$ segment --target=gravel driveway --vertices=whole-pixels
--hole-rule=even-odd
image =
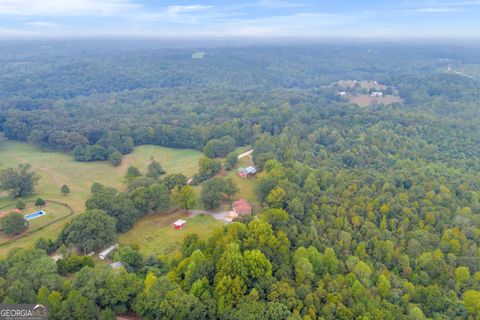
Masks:
[[[201,214],[209,215],[216,219],[216,220],[223,221],[224,221],[225,217],[227,217],[230,213],[230,211],[216,211],[196,210],[192,210],[190,211],[189,212],[189,216],[193,217],[194,216]]]

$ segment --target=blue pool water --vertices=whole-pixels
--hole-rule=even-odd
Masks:
[[[44,211],[38,211],[33,213],[23,216],[27,220],[29,220],[42,216],[46,214]]]

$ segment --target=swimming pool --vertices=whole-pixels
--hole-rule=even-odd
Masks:
[[[24,217],[27,220],[31,220],[37,218],[46,214],[44,211],[38,211],[24,216]]]

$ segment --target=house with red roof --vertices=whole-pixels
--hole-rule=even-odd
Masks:
[[[232,204],[232,211],[238,215],[243,215],[248,214],[249,216],[252,212],[252,207],[248,201],[244,199],[239,199],[241,200],[235,201]]]

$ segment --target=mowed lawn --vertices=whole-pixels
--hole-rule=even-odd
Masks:
[[[154,214],[148,215],[139,220],[132,229],[118,236],[119,243],[126,245],[138,245],[141,251],[145,255],[154,255],[171,256],[178,252],[185,236],[192,233],[198,234],[200,238],[205,239],[209,236],[214,229],[225,225],[223,222],[219,221],[208,215],[200,215],[190,218],[182,211],[177,213],[168,215]],[[185,219],[187,222],[184,228],[180,230],[176,230],[172,225],[177,219]]]
[[[23,236],[9,237],[2,233],[0,233],[0,256],[6,255],[11,248],[17,246],[24,246],[34,242],[42,236],[45,237],[46,233],[41,229],[46,228],[51,233],[53,229],[57,233],[61,230],[56,230],[56,224],[63,227],[63,223],[59,221],[70,216],[71,212],[69,208],[61,204],[53,202],[47,202],[46,206],[38,210],[33,204],[33,202],[28,202],[26,208],[20,214],[25,215],[36,212],[40,210],[44,211],[45,215],[29,220],[29,225]],[[13,211],[14,206],[9,206],[1,209],[0,211],[9,212]]]
[[[227,211],[231,210],[231,202],[240,199],[246,199],[252,206],[254,214],[262,211],[262,207],[256,194],[256,182],[258,178],[262,176],[261,171],[257,176],[246,179],[238,177],[237,172],[237,167],[246,167],[254,164],[251,159],[251,156],[247,156],[239,160],[238,164],[230,171],[223,170],[217,174],[217,177],[222,178],[232,178],[239,190],[239,192],[233,196],[232,195],[231,201],[225,200],[220,206],[213,211]],[[205,210],[201,200],[201,196],[202,184],[193,187],[196,197],[196,204],[195,209],[201,210]],[[242,147],[239,151],[243,152],[248,150],[248,148]]]
[[[255,176],[248,179],[244,179],[237,176],[237,167],[246,167],[254,164],[253,163],[250,156],[246,156],[239,160],[238,164],[235,168],[228,172],[223,172],[221,176],[228,177],[232,178],[239,190],[237,194],[232,197],[232,200],[245,199],[252,205],[254,213],[258,213],[261,209],[260,203],[256,194],[256,181],[261,174],[260,172],[257,177]],[[231,207],[229,202],[224,208],[229,210]]]
[[[70,154],[43,151],[27,143],[8,141],[1,141],[0,146],[0,170],[10,167],[16,167],[21,163],[30,163],[33,170],[39,174],[41,178],[34,194],[25,200],[33,201],[38,197],[50,200],[54,200],[69,204],[76,214],[81,213],[84,209],[85,200],[90,196],[91,185],[96,182],[122,190],[124,186],[124,175],[129,165],[135,165],[144,173],[152,157],[159,162],[168,173],[183,173],[189,177],[198,171],[198,159],[203,155],[199,151],[187,149],[175,149],[149,145],[137,147],[131,154],[124,156],[121,166],[114,167],[108,162],[76,162]],[[2,240],[0,238],[0,256],[4,256],[7,251],[16,246],[32,245],[38,238],[42,237],[54,239],[61,230],[63,226],[70,219],[67,219],[49,226],[39,231],[16,240],[12,243],[1,247]],[[0,208],[14,206],[17,201],[4,194],[0,194]],[[60,189],[63,184],[67,184],[71,191],[70,195],[64,196],[60,193]]]
[[[356,95],[358,96],[353,96],[349,97],[349,101],[361,107],[369,107],[373,105],[383,104],[386,105],[390,105],[394,103],[402,103],[403,101],[404,100],[397,96],[389,95],[381,97],[372,97],[368,95]]]

